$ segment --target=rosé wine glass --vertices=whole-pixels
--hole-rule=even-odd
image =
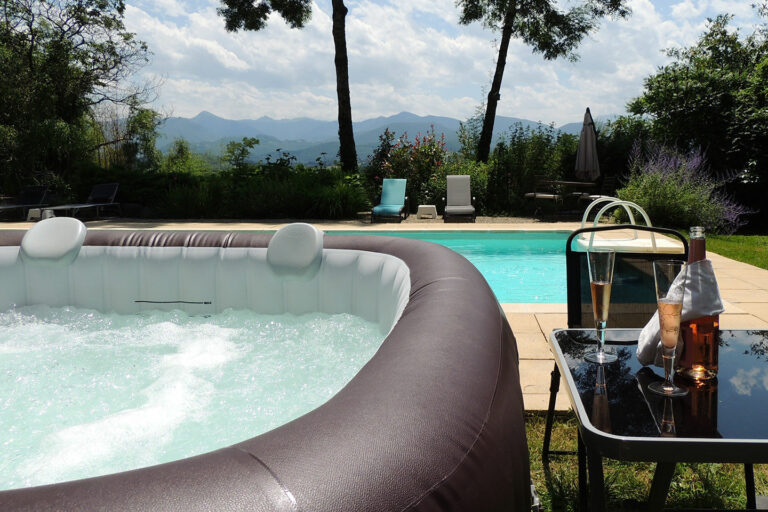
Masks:
[[[665,377],[664,382],[655,382],[649,385],[648,389],[653,392],[668,397],[677,397],[687,395],[688,391],[675,385],[673,381],[675,353],[680,336],[680,326],[686,280],[686,265],[682,261],[674,260],[660,260],[653,263],[662,349],[662,355]]]

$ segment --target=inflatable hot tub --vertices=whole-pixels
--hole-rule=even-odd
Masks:
[[[347,312],[377,323],[387,335],[376,354],[341,391],[318,409],[262,435],[203,455],[138,470],[58,484],[0,492],[0,510],[285,511],[387,511],[418,510],[505,511],[530,509],[530,481],[516,343],[495,297],[480,273],[466,259],[442,246],[413,240],[373,236],[327,236],[306,224],[289,225],[276,234],[201,232],[89,231],[75,219],[59,218],[40,222],[28,232],[0,231],[0,309],[29,304],[70,305],[128,314],[145,309],[181,309],[197,315],[233,308],[249,308],[263,313]]]

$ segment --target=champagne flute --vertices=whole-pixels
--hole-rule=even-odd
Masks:
[[[594,319],[598,342],[598,349],[585,355],[587,361],[602,364],[618,360],[616,355],[605,351],[605,331],[609,312],[612,281],[615,257],[615,251],[611,249],[594,249],[587,252]]]
[[[649,384],[648,389],[653,392],[668,397],[677,397],[686,395],[688,391],[675,385],[672,380],[674,375],[674,357],[680,334],[680,325],[686,276],[685,264],[681,261],[675,260],[662,260],[653,262],[662,348],[662,356],[664,367],[665,378],[664,382],[656,382]]]

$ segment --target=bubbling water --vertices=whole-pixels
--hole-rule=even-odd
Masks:
[[[0,489],[38,485],[107,474],[175,460],[227,446],[275,428],[319,406],[341,389],[373,355],[383,340],[378,325],[348,314],[268,315],[233,309],[210,317],[190,316],[181,311],[165,312],[153,311],[135,315],[104,314],[92,310],[33,306],[0,313],[0,432],[4,433],[0,461]]]

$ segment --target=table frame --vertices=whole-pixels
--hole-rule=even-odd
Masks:
[[[753,469],[753,463],[768,463],[768,439],[733,439],[675,438],[622,436],[606,433],[593,426],[582,402],[564,355],[555,337],[556,333],[563,331],[591,331],[595,329],[557,329],[550,334],[549,341],[559,371],[566,383],[566,391],[578,421],[579,429],[580,495],[587,489],[581,479],[583,472],[580,464],[586,458],[590,508],[594,511],[605,511],[602,459],[607,457],[619,460],[657,463],[649,499],[649,511],[662,510],[677,462],[744,463],[747,482],[747,509],[755,509],[755,495]],[[621,333],[636,340],[640,329],[608,329],[607,332]],[[580,496],[581,503],[586,503],[585,496]],[[624,347],[628,344],[616,344]]]
[[[542,180],[539,182],[543,185],[554,186],[558,186],[577,189],[577,188],[588,189],[595,189],[598,183],[594,182],[571,181],[557,180]]]

